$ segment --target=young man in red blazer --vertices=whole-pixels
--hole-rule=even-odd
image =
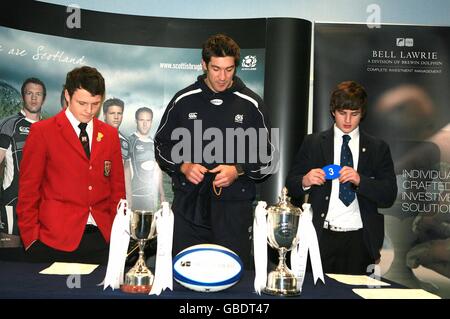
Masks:
[[[49,119],[33,124],[25,146],[20,170],[17,212],[20,235],[30,261],[58,261],[106,263],[108,255],[108,243],[117,205],[120,199],[125,197],[124,177],[120,144],[117,130],[96,118],[105,95],[105,84],[102,75],[94,68],[85,66],[72,70],[67,74],[65,86],[65,97],[68,102],[68,107]]]

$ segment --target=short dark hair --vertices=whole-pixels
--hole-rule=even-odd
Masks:
[[[123,113],[124,107],[124,103],[121,99],[117,98],[111,98],[107,100],[103,103],[103,113],[106,114],[109,108],[110,107],[114,105],[115,106],[119,106],[122,110]]]
[[[138,117],[140,113],[147,112],[151,114],[152,120],[153,118],[153,112],[150,108],[146,107],[140,107],[142,108],[138,108],[135,113],[135,119],[138,120]]]
[[[225,57],[229,56],[234,57],[236,68],[239,64],[240,56],[240,48],[234,40],[228,36],[224,34],[217,34],[209,37],[204,43],[202,47],[202,59],[206,64],[210,63],[211,57]]]
[[[352,110],[356,110],[361,109],[361,118],[365,117],[367,106],[367,95],[366,91],[363,86],[358,83],[354,81],[346,81],[339,83],[332,93],[330,101],[330,112],[333,113],[337,110],[341,110],[345,109]]]
[[[60,104],[62,109],[64,106],[64,104],[67,104],[67,101],[65,97],[65,87],[63,84],[63,86],[60,97]]]
[[[103,77],[99,71],[95,68],[87,66],[81,66],[83,67],[76,68],[69,72],[66,77],[65,89],[68,91],[70,98],[77,89],[84,89],[89,92],[92,96],[101,95],[103,98],[105,94],[105,82]]]
[[[45,100],[46,94],[46,87],[44,83],[39,79],[34,77],[29,77],[31,78],[27,78],[23,83],[21,89],[22,98],[26,97],[25,96],[25,88],[27,84],[31,83],[36,84],[42,86],[43,90],[43,97]]]

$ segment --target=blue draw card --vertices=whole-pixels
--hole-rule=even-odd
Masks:
[[[322,168],[325,173],[326,174],[325,179],[330,180],[332,180],[339,177],[340,176],[339,171],[341,170],[341,166],[335,164],[332,164],[325,166]]]

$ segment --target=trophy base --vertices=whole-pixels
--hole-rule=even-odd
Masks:
[[[121,285],[121,290],[126,293],[136,293],[149,294],[151,290],[152,286],[153,285]]]
[[[261,291],[266,294],[278,296],[297,296],[301,294],[301,289],[297,288],[297,284],[298,280],[295,276],[288,274],[274,271],[269,274],[267,282],[267,286]]]
[[[153,286],[154,276],[151,272],[145,265],[140,264],[138,259],[138,263],[133,268],[128,271],[125,276],[123,285],[121,285],[121,291],[128,293],[144,293],[148,294]]]

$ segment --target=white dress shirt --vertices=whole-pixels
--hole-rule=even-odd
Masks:
[[[79,136],[81,131],[79,127],[78,126],[80,123],[71,112],[68,107],[67,109],[66,107],[65,113],[71,124],[76,133],[77,137]],[[89,139],[89,143],[90,151],[92,148],[93,126],[93,120],[90,120],[87,124],[86,131],[88,135]]]
[[[347,207],[342,202],[339,198],[339,179],[337,178],[332,181],[332,186],[329,207],[327,215],[325,219],[331,226],[352,230],[361,229],[363,226],[357,198]],[[353,166],[355,170],[357,169],[359,157],[359,127],[347,134],[351,137],[349,142],[349,146],[352,153],[353,161]],[[341,148],[343,140],[342,136],[346,135],[334,124],[334,163],[340,165]]]

